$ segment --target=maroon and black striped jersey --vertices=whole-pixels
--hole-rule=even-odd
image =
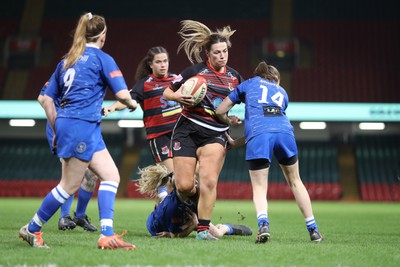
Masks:
[[[237,71],[227,65],[223,73],[218,72],[211,67],[208,61],[192,65],[184,70],[171,84],[170,87],[174,91],[178,90],[185,81],[191,77],[198,75],[204,77],[207,82],[207,93],[203,100],[197,105],[193,107],[184,107],[182,114],[183,115],[195,123],[209,129],[221,132],[228,129],[228,125],[221,123],[215,115],[215,110],[223,100],[227,96],[243,81],[242,77]]]
[[[147,140],[149,140],[168,133],[172,131],[175,124],[182,111],[182,107],[178,102],[166,100],[163,96],[164,89],[168,87],[171,82],[176,78],[176,74],[168,74],[162,78],[158,78],[151,74],[142,79],[135,84],[130,93],[132,98],[136,100],[140,105],[143,111],[143,120],[147,135]]]

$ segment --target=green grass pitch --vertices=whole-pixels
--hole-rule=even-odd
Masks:
[[[216,242],[194,240],[194,233],[183,239],[166,239],[150,238],[145,225],[147,217],[154,205],[153,200],[133,199],[116,199],[114,228],[117,234],[125,229],[129,231],[123,238],[137,246],[136,251],[105,251],[97,249],[97,241],[99,233],[89,233],[80,228],[64,232],[57,229],[59,212],[43,227],[43,235],[45,242],[50,246],[49,250],[32,248],[18,237],[18,229],[30,220],[40,205],[42,199],[22,198],[0,198],[0,266],[99,266],[103,267],[114,266],[214,266],[222,267],[233,266],[322,266],[326,267],[333,266],[343,267],[348,266],[400,266],[400,203],[332,202],[313,202],[314,213],[325,240],[319,244],[311,243],[302,217],[294,201],[270,201],[269,208],[271,239],[267,244],[255,244],[257,229],[254,207],[251,201],[239,201],[217,200],[213,216],[213,223],[225,223],[246,224],[254,230],[253,236],[244,237],[238,236],[226,236]],[[99,228],[97,204],[96,199],[91,199],[87,212],[96,226]],[[76,206],[76,200],[73,201],[72,212]]]

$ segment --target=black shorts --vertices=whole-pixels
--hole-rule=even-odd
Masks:
[[[173,157],[179,156],[190,157],[196,157],[196,152],[198,148],[212,143],[217,143],[221,144],[225,149],[228,143],[224,133],[208,129],[201,126],[191,121],[184,116],[180,116],[173,132],[172,137],[172,151]]]
[[[269,160],[268,159],[260,158],[261,159],[257,159],[247,160],[249,166],[249,170],[258,170],[266,168],[269,168],[270,164]],[[278,161],[280,165],[287,166],[293,165],[294,164],[298,161],[298,157],[299,156],[295,155],[289,158],[285,158]]]
[[[171,144],[171,138],[172,132],[169,133],[161,136],[148,140],[149,145],[153,158],[157,164],[158,163],[161,162],[167,159],[172,157],[172,152],[170,148]]]

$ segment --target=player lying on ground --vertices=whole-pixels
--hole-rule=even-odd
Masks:
[[[192,231],[196,230],[198,222],[197,213],[197,202],[198,198],[194,201],[189,199],[183,202],[174,187],[173,177],[173,173],[169,173],[166,167],[162,165],[156,164],[139,170],[140,178],[137,183],[139,192],[150,195],[152,197],[156,196],[158,187],[167,185],[168,191],[168,195],[164,197],[158,205],[156,204],[154,211],[149,216],[147,220],[147,228],[152,236],[172,238],[177,237],[187,237]],[[213,236],[221,238],[224,235],[252,235],[252,230],[248,227],[244,225],[224,224],[218,224],[216,225],[210,224],[210,232]],[[197,184],[197,195],[199,195],[199,187]]]

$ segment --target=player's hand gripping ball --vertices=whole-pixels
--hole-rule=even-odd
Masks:
[[[183,83],[182,94],[185,95],[192,95],[194,100],[194,105],[196,105],[205,97],[207,90],[207,82],[204,77],[200,76],[194,76],[185,81],[184,85]]]

